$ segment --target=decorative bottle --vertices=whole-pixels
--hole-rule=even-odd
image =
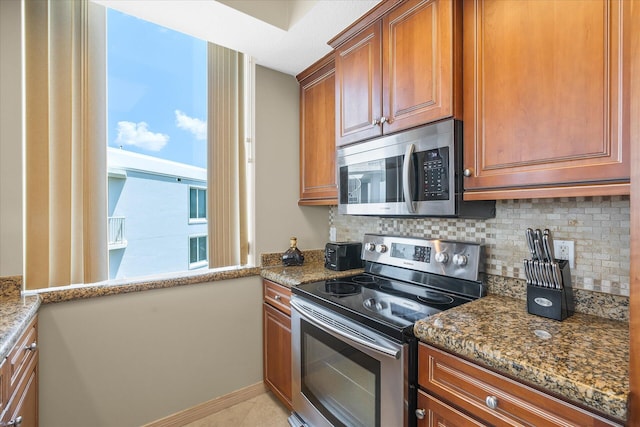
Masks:
[[[304,256],[301,251],[297,247],[297,237],[290,237],[290,246],[288,250],[283,254],[282,259],[284,266],[299,266],[303,264],[304,260]]]

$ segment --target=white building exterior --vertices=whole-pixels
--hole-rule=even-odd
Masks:
[[[109,250],[109,279],[117,279],[188,270],[207,266],[206,169],[131,152],[121,149],[108,147],[108,184]]]

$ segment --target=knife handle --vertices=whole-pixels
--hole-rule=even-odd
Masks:
[[[553,240],[551,236],[549,229],[545,229],[543,233],[543,242],[545,250],[547,253],[548,258],[549,256],[549,261],[554,261],[555,259]]]
[[[558,263],[556,262],[555,262],[552,264],[553,268],[553,272],[555,277],[556,283],[556,289],[563,289],[563,281],[562,277],[561,270]]]
[[[546,256],[542,246],[542,241],[537,239],[534,242],[536,252],[538,260],[543,261],[547,261]]]
[[[527,244],[533,260],[537,259],[537,257],[535,245],[535,240],[534,233],[533,229],[527,227],[526,232],[526,238]]]

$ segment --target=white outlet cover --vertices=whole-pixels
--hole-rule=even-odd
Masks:
[[[557,259],[565,259],[569,261],[570,268],[575,268],[575,258],[574,241],[554,240],[554,254]],[[568,250],[566,255],[562,255],[562,247],[566,247]]]

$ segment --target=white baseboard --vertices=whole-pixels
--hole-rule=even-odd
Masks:
[[[176,427],[185,425],[213,414],[239,403],[257,396],[268,391],[263,382],[255,384],[219,397],[160,419],[147,424],[143,427]]]

